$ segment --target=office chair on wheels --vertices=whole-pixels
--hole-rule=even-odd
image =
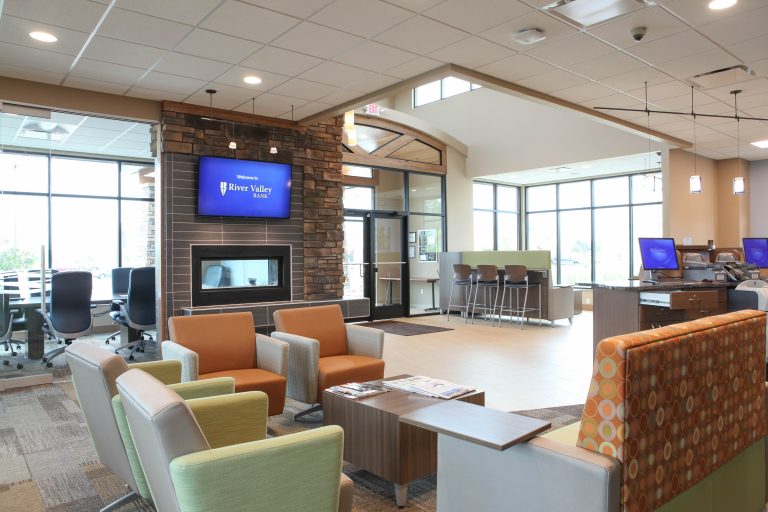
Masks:
[[[124,300],[118,298],[118,296],[127,294],[129,287],[129,278],[132,267],[118,267],[111,270],[112,282],[112,289],[113,299],[111,305],[111,312],[119,312],[121,304],[124,304]],[[107,345],[111,341],[115,341],[120,334],[120,330],[112,333],[106,338]]]
[[[49,336],[55,338],[61,346],[44,354],[43,361],[47,367],[52,367],[52,360],[62,354],[66,348],[73,340],[91,333],[93,321],[91,311],[92,276],[90,272],[82,271],[68,271],[56,273],[51,276],[51,291],[50,304],[47,310],[43,315],[44,319],[43,332]]]
[[[128,297],[125,304],[120,305],[120,310],[110,312],[110,316],[115,323],[139,331],[140,339],[128,342],[115,349],[115,353],[122,349],[130,348],[129,360],[134,360],[134,352],[138,351],[143,352],[147,341],[153,340],[152,336],[144,332],[156,328],[155,293],[155,267],[142,267],[132,269],[129,276]]]
[[[12,334],[14,330],[14,316],[10,306],[10,295],[4,293],[0,295],[0,324],[0,345],[5,345],[7,351],[11,351],[11,356],[18,356],[17,350],[20,350],[22,341],[13,339]],[[11,363],[11,359],[2,358],[2,364],[8,367]],[[22,369],[21,356],[18,357],[16,364],[16,369]],[[16,350],[14,350],[14,343],[16,346]]]

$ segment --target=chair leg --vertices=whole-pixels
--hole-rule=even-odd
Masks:
[[[100,512],[110,512],[122,507],[127,504],[136,500],[141,497],[135,492],[131,491],[131,492],[117,499],[111,503],[101,509],[100,508]]]
[[[105,340],[106,344],[110,344],[110,341],[116,341],[118,335],[119,336],[120,335],[120,331],[119,330],[115,332],[110,334]]]
[[[452,282],[451,287],[451,289],[449,295],[449,301],[447,306],[446,315],[446,321],[450,322],[450,317],[452,302],[452,298],[454,290],[455,283]]]
[[[527,285],[525,288],[523,306],[521,313],[521,330],[523,327],[524,322],[526,319],[527,313],[526,309],[527,305],[528,287]]]
[[[64,347],[59,347],[44,354],[44,356],[42,360],[49,368],[53,366],[52,363],[53,359],[64,353],[65,350],[68,345],[66,343]]]
[[[322,404],[315,404],[315,405],[298,413],[293,417],[294,421],[298,421],[298,419],[306,415],[314,413],[322,410]]]

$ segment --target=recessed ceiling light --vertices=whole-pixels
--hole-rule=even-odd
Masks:
[[[765,140],[757,141],[750,143],[753,145],[759,148],[764,149],[768,149],[768,139]]]
[[[29,36],[34,39],[42,42],[51,43],[55,42],[59,39],[57,37],[47,32],[37,31],[29,32]]]
[[[244,76],[243,80],[245,83],[254,85],[259,84],[263,81],[258,77],[254,75],[250,75],[245,77]]]
[[[736,4],[738,0],[711,0],[708,5],[709,8],[713,10],[720,10],[725,9],[731,7]]]

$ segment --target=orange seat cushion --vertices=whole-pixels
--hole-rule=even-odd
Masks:
[[[348,354],[346,331],[342,311],[338,304],[332,305],[279,310],[274,312],[275,330],[318,340],[321,358]]]
[[[168,319],[170,340],[198,353],[199,374],[208,374],[214,372],[252,368],[256,368],[256,336],[252,313],[246,312],[189,316],[176,316]]]
[[[280,375],[265,370],[255,369],[241,369],[209,373],[199,375],[199,379],[208,379],[222,377],[232,377],[235,381],[235,392],[254,391],[262,391],[268,395],[269,403],[269,416],[282,414],[285,405],[286,387],[286,378]]]
[[[353,382],[363,382],[382,379],[384,375],[385,364],[383,360],[365,356],[349,355],[341,355],[322,358],[319,359],[318,386],[318,393],[319,399],[321,399],[323,390],[333,386]]]

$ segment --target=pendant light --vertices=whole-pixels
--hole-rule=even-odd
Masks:
[[[232,124],[232,139],[229,143],[229,149],[236,150],[237,148],[237,143],[235,139],[235,122],[233,119]]]
[[[698,175],[697,168],[697,159],[698,161],[697,152],[696,125],[696,115],[694,111],[694,87],[691,85],[691,114],[693,119],[694,139],[693,143],[694,155],[694,174],[690,178],[689,188],[691,194],[702,194],[702,179],[700,175]]]
[[[737,175],[733,180],[733,195],[744,195],[746,186],[745,179],[742,175],[741,170],[740,147],[740,119],[738,115],[737,100],[737,96],[742,90],[734,90],[730,93],[734,95],[734,102],[735,116],[737,124]]]
[[[209,96],[209,104],[210,108],[209,115],[208,117],[202,117],[203,121],[204,120],[216,121],[215,120],[213,116],[213,108],[212,103],[213,99],[213,95],[217,93],[217,90],[213,89],[206,89],[205,91]]]

